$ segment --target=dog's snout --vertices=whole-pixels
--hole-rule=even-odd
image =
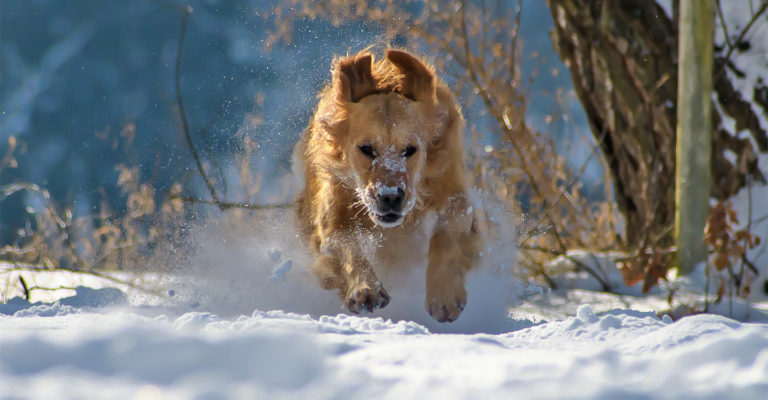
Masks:
[[[393,212],[399,212],[401,211],[405,194],[403,190],[397,187],[396,190],[380,190],[377,196],[378,203],[379,207],[379,211],[383,213],[392,211]],[[388,188],[391,189],[396,189],[394,188]]]

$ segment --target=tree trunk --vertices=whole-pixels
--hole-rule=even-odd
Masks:
[[[677,29],[664,10],[653,1],[639,0],[548,0],[555,25],[552,38],[555,49],[570,71],[575,91],[586,112],[594,136],[599,143],[611,175],[617,205],[625,220],[625,240],[629,250],[649,245],[671,245],[673,239],[675,187],[675,163],[677,83]],[[747,175],[759,181],[765,181],[757,166],[756,152],[747,138],[739,138],[721,126],[718,110],[713,110],[712,169],[711,196],[718,198],[728,198],[745,185]],[[724,61],[715,56],[715,88],[721,110],[750,130],[761,151],[768,151],[768,140],[748,102],[743,101],[722,70]],[[729,161],[724,154],[729,149],[737,155],[735,162]]]
[[[689,0],[681,4],[679,30],[678,107],[676,159],[677,164],[676,181],[676,205],[675,234],[677,246],[678,267],[682,274],[690,273],[696,264],[706,260],[706,249],[704,241],[704,230],[709,211],[711,145],[712,121],[712,82],[714,35],[713,27],[714,17],[712,4],[713,0]]]

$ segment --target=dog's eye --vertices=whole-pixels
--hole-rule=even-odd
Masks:
[[[358,147],[360,148],[359,149],[363,154],[372,159],[376,159],[377,155],[376,151],[369,145],[362,145]]]
[[[407,158],[411,156],[416,153],[417,149],[415,146],[408,145],[406,148],[401,154],[402,156]]]

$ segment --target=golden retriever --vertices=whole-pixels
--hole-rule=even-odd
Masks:
[[[295,152],[303,157],[306,185],[298,200],[298,217],[301,233],[315,255],[313,269],[323,288],[337,290],[345,306],[353,313],[372,312],[389,304],[390,296],[373,270],[385,270],[399,259],[427,265],[425,308],[439,322],[455,321],[466,306],[465,276],[473,265],[482,246],[477,214],[470,201],[468,178],[465,170],[463,140],[464,123],[460,109],[447,86],[437,77],[429,64],[404,51],[389,49],[384,60],[374,62],[374,56],[367,51],[334,60],[331,83],[320,93],[318,107]],[[429,250],[411,251],[408,246],[424,238]],[[375,238],[374,251],[369,251],[365,238]]]

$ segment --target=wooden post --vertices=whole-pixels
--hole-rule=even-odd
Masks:
[[[714,24],[713,0],[685,0],[680,2],[678,85],[678,105],[676,149],[676,191],[675,234],[678,250],[678,267],[681,274],[690,273],[696,264],[706,260],[706,249],[703,236],[705,224],[709,214],[712,117],[712,92]]]

